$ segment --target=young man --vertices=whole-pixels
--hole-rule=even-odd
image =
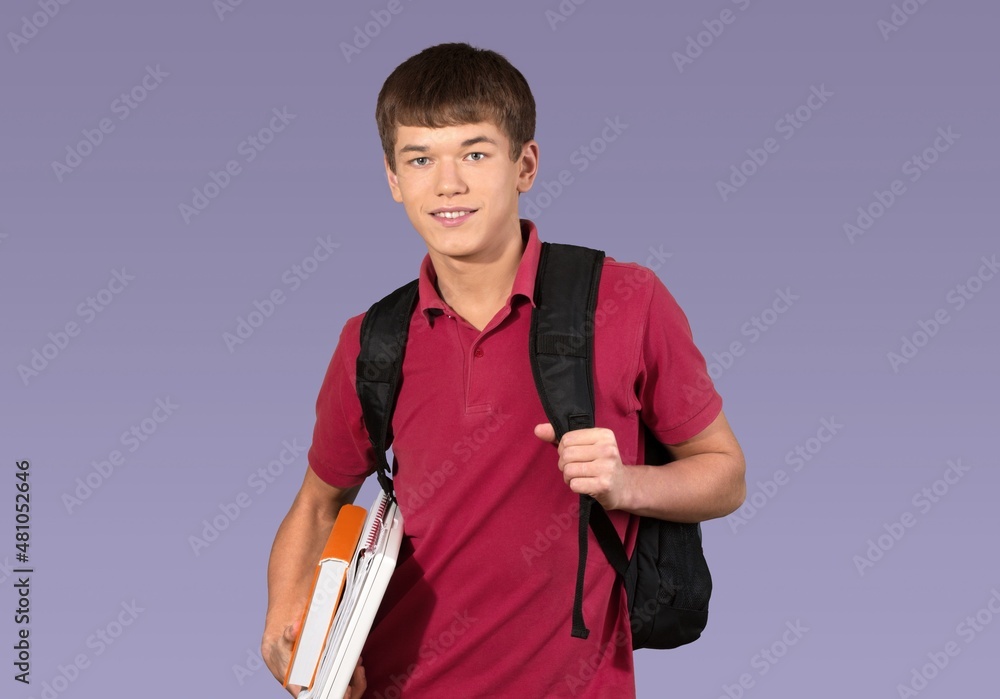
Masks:
[[[400,65],[383,85],[376,112],[390,190],[427,246],[403,366],[403,381],[393,419],[393,450],[400,466],[394,482],[406,532],[399,561],[355,677],[352,699],[365,689],[371,697],[630,697],[635,693],[628,615],[623,587],[592,537],[585,578],[584,615],[591,632],[585,641],[569,634],[578,552],[576,540],[578,494],[590,494],[604,506],[631,553],[639,514],[692,523],[727,515],[742,503],[745,491],[743,454],[727,423],[684,315],[656,275],[639,265],[606,259],[599,288],[595,340],[595,429],[569,431],[557,446],[535,389],[528,358],[529,323],[540,244],[534,223],[518,218],[518,196],[530,189],[538,171],[534,100],[523,76],[500,55],[460,44],[432,46]],[[318,397],[316,426],[305,481],[276,536],[269,566],[269,600],[263,644],[264,658],[277,678],[283,674],[312,571],[340,505],[352,501],[375,463],[354,386],[362,314],[347,320]],[[668,466],[643,466],[641,421],[669,446],[676,460]]]

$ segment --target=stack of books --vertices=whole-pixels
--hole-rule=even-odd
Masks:
[[[299,634],[293,646],[292,656],[285,678],[285,686],[305,686],[298,699],[342,699],[349,683],[396,564],[403,533],[402,517],[395,502],[381,491],[369,511],[350,504],[341,508],[316,570],[309,604],[305,610]]]

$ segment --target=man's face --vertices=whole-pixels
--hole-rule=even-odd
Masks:
[[[537,172],[538,146],[533,140],[524,145],[518,161],[511,161],[509,140],[495,125],[485,122],[438,128],[398,126],[395,149],[396,173],[391,172],[387,159],[385,164],[388,181],[394,200],[403,204],[411,223],[426,243],[433,262],[439,262],[446,258],[472,262],[493,260],[515,235],[520,240],[518,194],[529,190]]]

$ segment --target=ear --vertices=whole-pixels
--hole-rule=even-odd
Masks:
[[[519,162],[520,168],[517,184],[517,191],[521,193],[529,191],[538,172],[539,160],[539,147],[536,141],[532,139],[523,145]]]
[[[398,176],[391,169],[387,158],[384,153],[384,164],[388,182],[391,193],[394,200],[399,203],[403,202],[401,191],[399,187]]]

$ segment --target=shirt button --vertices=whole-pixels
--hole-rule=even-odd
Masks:
[[[476,358],[480,358],[484,356],[484,352],[482,348],[476,348],[475,352],[474,350],[474,355]]]

